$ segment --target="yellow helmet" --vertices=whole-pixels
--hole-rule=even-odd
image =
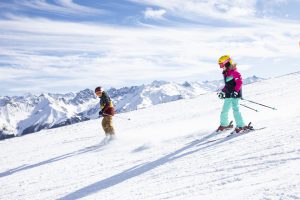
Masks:
[[[232,60],[229,55],[224,55],[220,57],[218,61],[218,65],[219,63],[220,68],[224,68],[224,67],[228,62],[232,65],[233,64]]]

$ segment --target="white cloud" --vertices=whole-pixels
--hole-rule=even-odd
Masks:
[[[151,8],[147,8],[145,12],[144,10],[144,14],[145,18],[150,19],[162,19],[164,15],[166,12],[166,10],[162,9],[156,9],[156,10]]]
[[[201,17],[224,20],[236,21],[240,21],[244,19],[249,19],[249,17],[253,17],[255,13],[256,9],[256,0],[240,1],[242,0],[201,0],[203,1],[187,0],[184,1],[180,0],[171,0],[167,1],[151,0],[131,0],[131,1],[151,6],[156,6],[161,8],[168,12],[168,14],[187,19],[194,21],[196,21]]]
[[[0,79],[1,83],[0,90],[8,92],[12,88],[32,88],[36,91],[61,91],[63,87],[65,91],[75,91],[80,89],[97,85],[112,86],[117,87],[148,82],[156,79],[173,80],[184,80],[195,79],[202,74],[219,70],[216,61],[220,55],[229,53],[241,65],[242,69],[250,69],[246,66],[255,67],[255,60],[263,59],[273,59],[282,58],[288,60],[299,60],[299,50],[298,43],[300,32],[298,24],[275,22],[263,20],[248,27],[224,28],[199,27],[187,28],[176,27],[172,28],[131,28],[94,24],[62,22],[38,18],[27,18],[11,16],[10,19],[0,20],[1,31],[0,36]],[[240,62],[248,59],[252,62]],[[253,68],[253,75],[258,69]]]
[[[72,11],[78,13],[76,14],[81,13],[94,14],[101,13],[99,12],[103,12],[105,11],[89,7],[84,6],[77,4],[72,0],[56,0],[57,3],[62,6],[66,8],[71,10]]]
[[[72,14],[72,15],[76,14],[77,15],[85,15],[102,14],[106,13],[106,11],[89,7],[84,6],[77,4],[72,0],[57,0],[53,1],[56,3],[50,3],[45,0],[29,0],[31,1],[25,0],[18,0],[20,1],[16,1],[14,6],[19,7],[19,9],[21,9],[25,7],[33,9],[39,10],[56,13],[66,15]]]

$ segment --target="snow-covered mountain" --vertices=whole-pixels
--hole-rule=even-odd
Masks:
[[[57,94],[42,94],[38,96],[29,94],[23,96],[7,97],[0,97],[0,139],[9,135],[22,135],[38,131],[44,129],[54,128],[96,118],[99,110],[98,100],[95,96],[93,90],[86,89],[77,93]],[[194,82],[186,82],[181,84],[173,82],[159,81],[153,81],[151,84],[138,86],[126,87],[118,89],[112,88],[107,90],[114,102],[117,113],[121,113],[148,107],[159,104],[177,100],[194,98],[205,93],[218,90],[224,83],[221,79],[216,81]],[[254,76],[244,80],[245,84],[264,80]]]
[[[33,199],[46,200],[50,199],[73,200],[77,199],[134,200],[160,200],[164,199],[181,200],[227,200],[280,199],[295,200],[300,199],[300,106],[299,102],[300,72],[285,76],[274,78],[244,86],[244,98],[278,108],[274,110],[244,101],[243,103],[259,110],[259,113],[241,106],[241,112],[246,122],[252,121],[254,128],[265,128],[260,130],[238,136],[226,137],[230,132],[224,132],[216,135],[212,133],[219,124],[219,115],[222,107],[223,101],[217,98],[215,93],[207,93],[192,99],[186,99],[158,105],[121,114],[114,118],[114,123],[116,131],[116,139],[103,146],[100,141],[105,137],[99,119],[79,123],[55,129],[43,130],[39,133],[11,140],[0,141],[0,147],[2,151],[0,155],[0,199]],[[130,121],[126,120],[130,116]]]

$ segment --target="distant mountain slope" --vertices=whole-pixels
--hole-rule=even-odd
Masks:
[[[6,97],[0,97],[0,134],[13,135],[21,135],[39,131],[39,130],[53,128],[91,119],[98,117],[99,106],[98,104],[99,100],[95,97],[93,89],[86,89],[77,93],[57,94],[42,94],[38,96],[29,94],[22,96]],[[154,81],[150,84],[146,85],[128,87],[124,87],[119,89],[112,88],[107,91],[113,100],[117,113],[126,112],[181,99],[186,99],[193,98],[204,93],[218,90],[224,84],[221,79],[216,81],[194,82],[186,82],[182,84],[173,82],[159,81]],[[244,80],[245,84],[264,80],[254,76]]]

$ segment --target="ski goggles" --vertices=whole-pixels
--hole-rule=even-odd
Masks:
[[[224,62],[220,63],[219,64],[220,68],[229,67],[230,65],[230,59],[225,60]]]

